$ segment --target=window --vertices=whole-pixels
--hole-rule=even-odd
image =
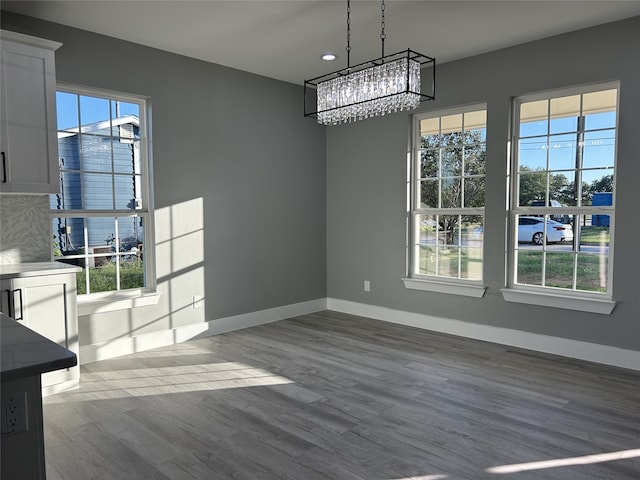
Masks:
[[[414,118],[414,145],[410,173],[410,229],[409,276],[411,280],[434,280],[456,284],[481,284],[483,277],[483,242],[485,187],[486,137],[486,109],[484,105],[462,109],[419,115]],[[412,282],[404,282],[409,287]]]
[[[512,194],[511,225],[515,226],[511,239],[512,270],[510,276],[510,286],[562,294],[611,297],[611,261],[613,250],[612,234],[615,217],[614,196],[618,91],[616,83],[515,99],[515,121],[514,164],[511,189]]]
[[[81,266],[82,270],[77,276],[77,290],[80,295],[97,294],[107,292],[139,290],[154,286],[150,254],[151,213],[149,187],[149,161],[147,155],[145,115],[145,103],[143,99],[92,91],[67,89],[57,91],[57,116],[60,171],[60,193],[50,196],[50,206],[53,218],[53,259]]]

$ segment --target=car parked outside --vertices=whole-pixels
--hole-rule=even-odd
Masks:
[[[544,217],[520,216],[518,220],[518,242],[530,242],[541,246],[544,242]],[[569,242],[573,241],[574,236],[571,224],[564,224],[547,218],[546,233],[547,243],[565,242]]]

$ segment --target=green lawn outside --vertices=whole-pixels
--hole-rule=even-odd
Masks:
[[[90,289],[92,293],[116,290],[116,267],[115,263],[109,263],[102,266],[89,269],[89,275]],[[144,286],[144,281],[143,266],[142,262],[129,261],[120,263],[120,286],[121,290],[136,288],[140,288]],[[77,280],[77,294],[86,294],[85,273],[85,269],[76,274]]]
[[[588,254],[578,254],[576,290],[606,292],[606,280],[608,259],[606,255]],[[572,282],[574,263],[574,253],[562,253],[548,252],[546,256],[545,286],[560,288],[572,288]],[[522,284],[537,285],[542,285],[543,259],[543,253],[539,251],[528,251],[520,250],[518,254],[517,269],[517,282]]]

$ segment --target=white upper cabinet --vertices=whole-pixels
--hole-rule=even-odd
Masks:
[[[1,101],[0,107],[1,123],[0,133],[1,143],[0,193],[21,193],[38,194],[57,193],[59,188],[56,105],[55,50],[60,47],[61,43],[2,30],[1,35],[1,70],[0,79]]]

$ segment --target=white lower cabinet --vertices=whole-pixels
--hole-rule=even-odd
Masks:
[[[38,271],[14,273],[7,273],[7,268],[0,268],[2,273],[0,283],[2,312],[36,332],[79,355],[79,346],[76,297],[76,280],[75,271],[79,267],[63,266],[50,271]],[[75,388],[79,385],[79,360],[77,366],[43,374],[42,378],[43,396]]]

